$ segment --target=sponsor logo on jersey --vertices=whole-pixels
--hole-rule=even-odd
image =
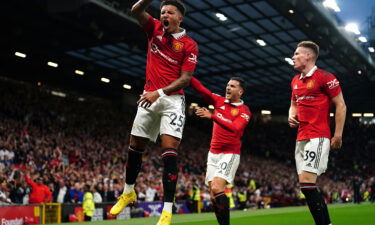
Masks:
[[[172,45],[172,49],[177,52],[179,52],[183,50],[184,43],[178,41],[174,41]]]
[[[314,88],[314,80],[310,80],[307,84],[306,88],[307,86],[307,89],[311,89]]]
[[[221,113],[217,113],[217,117],[223,120],[231,123],[232,121],[224,117]]]
[[[188,58],[188,61],[196,64],[197,62],[197,55],[196,55],[193,53],[192,52]]]
[[[231,109],[231,114],[232,116],[236,116],[239,112],[240,111],[236,108],[232,108],[234,109]]]
[[[297,83],[294,87],[294,89],[298,89]]]
[[[162,41],[162,36],[158,35],[158,36],[155,37],[160,41]]]
[[[243,113],[241,115],[242,119],[243,118],[247,121],[249,121],[250,118],[247,114]]]
[[[152,53],[160,55],[162,57],[171,63],[176,64],[178,64],[178,61],[173,59],[167,55],[162,52],[155,43],[152,43],[151,50]]]
[[[329,89],[332,89],[338,86],[339,86],[339,81],[336,79],[334,79],[328,82],[327,83]]]
[[[297,102],[304,100],[308,100],[316,98],[313,96],[301,96],[295,95],[296,97],[296,102]]]

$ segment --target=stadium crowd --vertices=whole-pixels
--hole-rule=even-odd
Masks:
[[[0,189],[0,204],[21,204],[47,202],[74,203],[81,203],[83,199],[83,187],[89,184],[94,195],[94,202],[114,202],[122,192],[124,185],[124,171],[126,159],[126,152],[131,124],[135,111],[134,107],[123,109],[111,101],[87,96],[84,101],[68,97],[64,98],[52,96],[47,88],[0,78],[0,85]],[[305,204],[297,184],[297,176],[294,166],[294,154],[295,130],[290,129],[286,122],[265,122],[255,112],[252,120],[244,135],[241,161],[233,187],[229,192],[242,208],[272,207]],[[373,150],[375,146],[375,125],[363,125],[356,120],[349,119],[345,128],[343,149],[331,152],[328,172],[319,181],[328,202],[366,201],[375,200],[375,171]],[[193,116],[189,116],[186,122],[183,140],[179,150],[179,177],[176,199],[189,201],[194,184],[199,187],[201,200],[209,200],[208,191],[204,184],[206,159],[209,145],[212,124],[208,121],[203,121]],[[148,148],[143,158],[143,167],[136,186],[139,201],[157,201],[162,199],[162,163],[159,157],[161,150],[157,143]]]

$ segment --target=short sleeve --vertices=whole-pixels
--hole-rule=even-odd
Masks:
[[[149,16],[148,21],[143,26],[143,28],[147,35],[148,39],[151,39],[153,36],[156,25],[156,23],[159,21],[151,16]]]
[[[326,93],[327,93],[330,98],[334,98],[336,96],[341,93],[341,89],[340,84],[336,77],[333,75],[329,73],[323,75],[323,88]]]
[[[198,45],[197,46],[196,42],[192,41],[192,43],[187,46],[184,59],[183,60],[181,69],[184,71],[193,72],[194,72],[195,69],[198,61],[198,52],[199,54]]]

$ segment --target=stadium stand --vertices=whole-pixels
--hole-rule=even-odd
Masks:
[[[126,159],[125,152],[130,124],[133,113],[124,113],[113,103],[107,100],[87,96],[83,102],[70,98],[62,98],[51,95],[48,87],[39,87],[17,81],[2,78],[0,84],[0,104],[3,106],[0,111],[0,160],[2,191],[11,202],[27,204],[30,190],[22,175],[29,171],[33,178],[42,177],[44,182],[53,194],[53,202],[68,203],[82,203],[82,187],[87,184],[91,186],[92,190],[102,202],[113,202],[121,194],[124,180],[123,170]],[[240,165],[232,192],[235,199],[246,190],[246,207],[250,208],[283,206],[304,204],[298,188],[296,174],[293,163],[293,149],[294,131],[288,128],[287,123],[263,122],[258,116],[253,119],[245,134],[243,152]],[[347,138],[343,149],[331,152],[331,169],[320,180],[327,202],[345,202],[353,200],[354,192],[353,180],[356,180],[362,199],[369,200],[366,194],[373,184],[375,172],[373,155],[369,154],[374,145],[373,138],[375,125],[364,125],[353,119],[347,125],[345,131]],[[201,191],[201,200],[209,200],[204,181],[205,161],[209,145],[210,129],[199,129],[203,122],[194,116],[189,116],[185,133],[186,137],[182,143],[180,150],[178,191],[176,195],[177,200],[189,200],[192,186],[192,180],[196,179]],[[162,198],[161,185],[161,162],[159,158],[160,148],[156,143],[147,150],[141,174],[137,181],[138,201],[157,201]],[[210,210],[209,205],[202,210]],[[205,126],[210,127],[208,122]]]

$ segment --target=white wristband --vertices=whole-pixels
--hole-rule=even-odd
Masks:
[[[159,97],[161,97],[166,96],[166,95],[163,90],[164,89],[158,89],[157,92],[159,93]]]

